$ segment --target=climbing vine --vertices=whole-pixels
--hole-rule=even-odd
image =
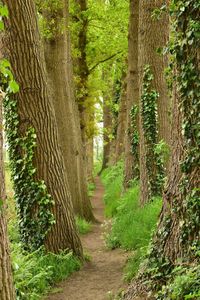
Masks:
[[[150,66],[148,65],[144,66],[143,84],[141,100],[141,108],[142,124],[144,133],[145,143],[147,153],[146,154],[147,158],[146,165],[148,171],[149,185],[149,189],[151,196],[154,196],[161,193],[161,191],[163,184],[163,179],[164,175],[162,162],[158,153],[156,150],[156,146],[158,138],[157,119],[157,101],[159,94],[152,87],[153,74],[152,74]]]
[[[53,205],[53,199],[48,193],[47,188],[44,181],[35,179],[36,170],[33,163],[34,157],[34,153],[36,146],[36,134],[34,128],[30,126],[23,135],[20,133],[19,126],[20,124],[17,107],[17,101],[15,95],[19,90],[19,87],[12,75],[10,63],[6,60],[0,60],[0,85],[2,90],[5,91],[4,104],[4,112],[6,135],[9,146],[10,167],[11,167],[12,178],[14,185],[16,203],[19,220],[19,228],[22,242],[24,243],[25,248],[31,249],[36,249],[44,244],[45,237],[54,222],[54,218],[51,209]]]
[[[199,299],[200,295],[200,274],[198,265],[200,258],[200,186],[199,182],[200,174],[200,154],[199,150],[200,144],[200,120],[199,116],[200,106],[200,79],[199,75],[200,39],[200,2],[195,0],[182,1],[180,0],[175,0],[171,2],[170,13],[173,21],[172,30],[173,42],[171,42],[168,48],[169,53],[172,55],[174,63],[173,68],[175,70],[173,79],[176,83],[178,106],[181,117],[182,140],[179,145],[182,155],[180,164],[181,176],[173,198],[168,192],[170,202],[165,204],[165,210],[167,205],[171,205],[165,214],[152,243],[148,256],[146,272],[141,276],[145,281],[150,283],[151,289],[159,291],[156,297],[158,299]],[[176,245],[179,245],[180,249],[174,249],[173,257],[167,254],[166,249],[174,242],[170,240],[172,234],[176,229]]]
[[[134,168],[133,174],[135,174],[135,178],[133,179],[138,179],[139,177],[139,138],[139,134],[137,126],[137,121],[138,117],[139,109],[137,105],[133,105],[130,114],[131,124],[129,132],[131,143],[131,152],[134,158],[134,164],[133,168]]]
[[[176,56],[177,66],[177,81],[179,86],[180,98],[179,104],[180,104],[182,112],[182,122],[183,146],[185,154],[181,166],[183,177],[180,186],[180,190],[183,196],[183,209],[184,221],[182,225],[181,243],[188,255],[188,249],[190,254],[195,250],[200,252],[200,186],[199,181],[200,173],[199,169],[200,165],[200,154],[199,150],[200,144],[200,120],[199,116],[200,106],[200,68],[199,64],[200,46],[200,2],[192,0],[185,3],[181,1],[175,1],[177,8],[174,12],[176,19],[175,27],[176,31],[176,39],[174,47],[174,52]]]

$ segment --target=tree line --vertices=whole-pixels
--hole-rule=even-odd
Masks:
[[[94,154],[94,136],[99,134],[98,123],[103,122],[103,150],[102,165],[99,175],[106,168],[122,159],[124,163],[124,190],[128,189],[135,181],[140,183],[140,203],[142,207],[158,195],[163,195],[163,204],[158,225],[153,237],[146,270],[133,285],[123,298],[132,299],[139,288],[143,289],[145,280],[151,281],[151,288],[159,289],[177,265],[186,265],[197,264],[199,260],[199,157],[199,30],[200,4],[194,0],[184,1],[177,0],[169,1],[103,1],[77,0],[73,1],[59,0],[55,1],[51,0],[40,1],[2,0],[1,5],[2,26],[1,39],[1,112],[3,104],[6,134],[9,147],[10,164],[17,206],[20,236],[25,249],[32,251],[42,246],[49,252],[57,253],[61,250],[68,249],[83,260],[83,250],[75,223],[75,214],[89,221],[96,222],[87,190],[87,182],[93,180]],[[15,299],[8,245],[5,216],[6,202],[4,176],[2,126],[0,132],[0,172],[1,192],[0,239],[1,254],[0,299]],[[4,124],[1,115],[0,124]]]

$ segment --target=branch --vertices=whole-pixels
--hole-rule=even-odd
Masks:
[[[105,59],[101,60],[94,65],[94,66],[89,69],[89,73],[91,73],[98,65],[107,61],[113,58],[117,55],[123,52],[121,51],[118,52],[114,54],[109,57],[108,57]]]

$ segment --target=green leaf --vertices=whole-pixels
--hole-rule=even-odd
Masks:
[[[0,21],[0,31],[3,31],[4,29],[4,23],[1,19]]]
[[[15,80],[11,80],[13,81],[10,81],[9,86],[10,91],[13,93],[17,93],[19,90],[19,86]]]
[[[8,13],[9,14],[7,6],[3,5],[5,6],[0,7],[0,15],[3,17],[8,17]]]

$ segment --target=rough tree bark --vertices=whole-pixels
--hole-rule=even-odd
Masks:
[[[16,80],[19,84],[20,90],[16,96],[21,132],[26,131],[27,127],[31,126],[35,129],[37,137],[37,147],[35,151],[34,163],[36,169],[35,180],[44,180],[49,193],[55,201],[53,208],[53,212],[56,222],[48,233],[45,242],[46,249],[55,253],[65,249],[72,249],[75,254],[82,257],[82,249],[80,240],[77,233],[73,212],[71,197],[69,190],[68,180],[65,175],[65,169],[64,162],[59,144],[57,125],[51,99],[49,94],[43,56],[41,49],[39,32],[35,5],[32,0],[18,0],[14,1],[10,0],[4,0],[3,3],[6,4],[9,10],[9,18],[6,22],[6,36],[3,41],[6,56],[9,58],[13,71]]]
[[[136,167],[138,164],[138,158],[133,155],[132,150],[132,144],[131,137],[132,133],[131,124],[131,115],[130,115],[133,105],[139,105],[139,81],[138,76],[139,78],[138,69],[138,35],[139,13],[139,0],[130,0],[130,17],[129,22],[128,45],[128,63],[127,86],[127,101],[126,120],[126,124],[125,147],[125,160],[124,183],[124,188],[128,187],[131,180],[138,177],[138,172],[136,171]],[[138,132],[139,130],[139,123],[138,126]],[[137,118],[137,124],[139,121]],[[136,150],[139,152],[139,149]]]
[[[77,13],[76,17],[79,24],[77,45],[76,46],[79,52],[79,56],[75,61],[75,65],[76,87],[77,92],[76,97],[78,104],[79,111],[80,115],[80,119],[81,133],[86,164],[87,176],[89,181],[93,181],[92,166],[93,168],[93,137],[87,133],[87,123],[91,124],[90,123],[93,118],[93,113],[91,107],[87,105],[87,101],[89,96],[88,89],[88,84],[89,70],[87,62],[87,56],[86,52],[87,46],[87,33],[88,27],[87,8],[88,10],[87,4],[87,0],[77,0],[75,1],[77,8]]]
[[[0,93],[0,299],[3,300],[14,300],[16,299],[12,276],[11,264],[10,259],[9,253],[9,249],[7,233],[7,226],[5,216],[5,208],[6,210],[5,201],[6,198],[5,193],[4,170],[3,165],[4,167],[3,156],[3,129],[2,106],[2,96]]]
[[[167,85],[164,74],[164,71],[167,66],[167,57],[157,53],[157,49],[165,46],[169,37],[169,15],[165,13],[161,15],[160,19],[156,20],[151,16],[156,8],[160,8],[163,4],[163,0],[145,1],[141,0],[139,4],[139,56],[138,60],[140,84],[139,94],[139,98],[141,98],[142,92],[142,82],[144,66],[149,64],[154,77],[152,84],[152,88],[159,94],[158,101],[158,140],[163,139],[168,144],[170,144],[170,132],[169,111],[170,103],[168,95]],[[140,112],[140,171],[141,193],[141,203],[143,204],[149,201],[151,194],[149,186],[148,171],[146,168],[146,143],[144,133],[142,116]]]
[[[51,38],[44,38],[44,46],[45,58],[50,88],[52,92],[52,96],[59,134],[59,139],[65,163],[66,173],[71,175],[69,177],[69,188],[71,193],[74,213],[90,221],[94,220],[91,204],[87,192],[87,185],[84,167],[84,163],[79,119],[76,106],[74,92],[73,88],[74,88],[72,77],[73,76],[71,62],[72,64],[70,49],[71,45],[69,31],[69,14],[68,1],[60,0],[60,8],[56,10],[52,8],[50,12],[48,8],[47,13],[43,10],[43,16],[50,25],[54,19]],[[64,31],[61,26],[64,25]]]
[[[196,1],[191,1],[190,5],[186,6],[184,11],[180,10],[183,8],[179,5],[176,12],[177,22],[176,31],[180,34],[176,36],[175,48],[177,64],[175,66],[176,85],[174,85],[173,102],[172,146],[173,150],[170,163],[170,170],[167,185],[164,194],[162,212],[160,218],[160,222],[154,240],[155,248],[160,246],[163,257],[173,264],[179,264],[180,259],[184,259],[184,263],[199,262],[199,258],[195,256],[195,251],[192,250],[194,244],[199,250],[200,234],[200,228],[199,224],[200,212],[200,207],[199,203],[200,195],[200,185],[199,134],[200,86],[199,74],[200,72],[200,59],[199,38],[194,34],[193,43],[190,43],[190,38],[188,38],[188,30],[192,30],[191,23],[199,20],[200,14],[199,9],[196,5]],[[161,233],[165,230],[167,233],[164,239]],[[182,47],[181,39],[186,41]],[[192,18],[187,18],[189,14]],[[189,64],[192,68],[188,68]]]
[[[199,138],[200,82],[199,76],[200,68],[200,59],[199,40],[198,35],[193,34],[191,43],[191,37],[188,32],[195,32],[193,24],[199,20],[200,16],[199,6],[192,0],[186,4],[181,1],[177,1],[174,8],[173,19],[175,26],[172,33],[174,38],[173,45],[173,49],[175,58],[174,65],[173,83],[172,128],[172,152],[170,160],[170,165],[167,183],[163,196],[163,204],[158,226],[151,244],[151,250],[148,255],[147,268],[147,273],[143,269],[140,277],[131,286],[129,290],[122,299],[127,300],[138,299],[139,291],[148,289],[147,281],[150,280],[153,288],[157,287],[163,291],[163,286],[167,285],[170,291],[174,291],[171,283],[175,276],[176,280],[179,277],[178,268],[184,268],[192,271],[195,267],[199,265],[200,227],[199,221],[200,217],[200,167],[199,152],[200,136]],[[168,294],[164,295],[168,298]]]
[[[116,140],[115,159],[115,163],[117,163],[122,157],[124,153],[125,149],[125,140],[126,122],[127,102],[127,83],[125,74],[123,74],[122,79],[122,83],[120,100],[118,117],[117,122],[117,131]]]
[[[100,173],[109,166],[110,150],[111,146],[110,135],[112,131],[112,114],[110,105],[106,95],[104,95],[103,100],[103,154],[102,167]]]

